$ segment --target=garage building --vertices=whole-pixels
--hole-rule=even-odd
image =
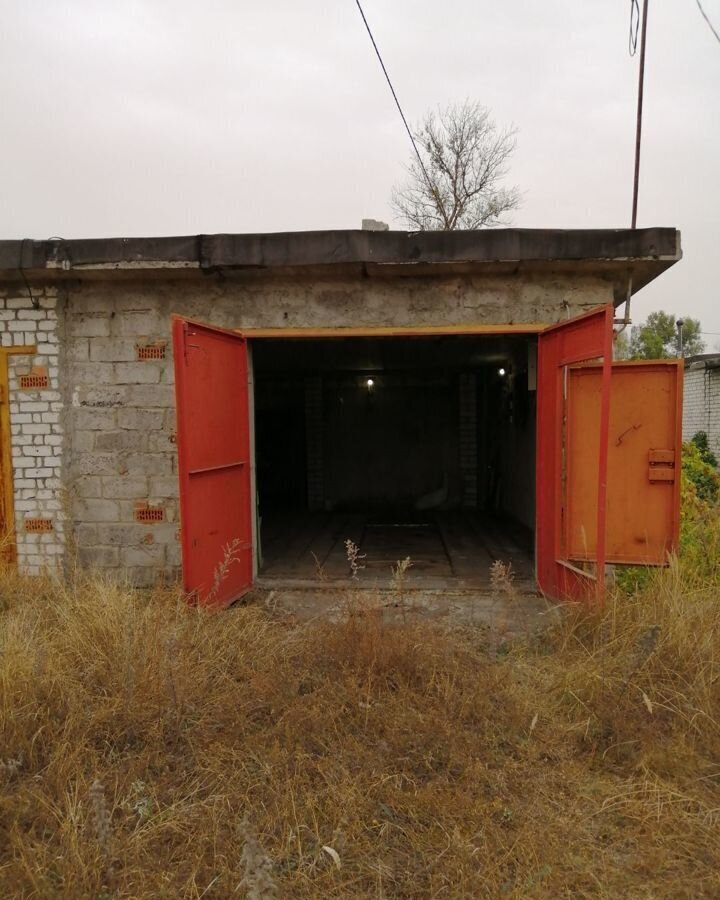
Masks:
[[[6,557],[29,574],[74,563],[112,571],[142,587],[181,575],[190,594],[229,604],[255,584],[342,582],[349,577],[345,541],[352,540],[365,558],[361,581],[385,581],[395,560],[412,558],[411,583],[473,589],[487,587],[492,562],[511,563],[518,583],[554,597],[584,596],[601,588],[606,563],[662,564],[678,541],[682,371],[676,362],[612,363],[612,342],[620,305],[681,257],[679,233],[672,227],[634,230],[499,230],[428,233],[339,231],[181,237],[0,242],[0,334],[1,522]]]

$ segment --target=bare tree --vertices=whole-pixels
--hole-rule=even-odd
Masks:
[[[507,173],[508,161],[516,145],[516,128],[498,128],[486,107],[476,102],[467,101],[459,105],[451,105],[429,113],[413,132],[423,166],[416,157],[408,165],[408,180],[392,192],[392,206],[398,217],[412,230],[437,230],[476,229],[505,223],[504,215],[519,206],[520,194],[516,187],[503,187],[501,183]]]

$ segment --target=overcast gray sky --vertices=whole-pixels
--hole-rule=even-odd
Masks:
[[[1,118],[0,238],[77,237],[268,231],[359,227],[362,216],[393,221],[388,199],[409,158],[409,144],[353,0],[20,0],[0,0],[0,74]],[[627,53],[630,0],[364,0],[364,7],[408,117],[416,122],[429,107],[471,97],[490,107],[499,123],[515,123],[520,133],[510,175],[525,195],[512,224],[525,227],[628,227],[630,218],[637,64]],[[636,321],[655,307],[702,318],[709,350],[720,344],[720,293],[716,278],[720,247],[720,47],[691,0],[653,0],[650,10],[639,225],[678,226],[683,232],[684,261],[638,295],[633,311]],[[720,30],[720,0],[702,0],[706,11]]]

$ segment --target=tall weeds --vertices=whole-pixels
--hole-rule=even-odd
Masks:
[[[142,594],[97,578],[77,578],[73,584],[0,576],[0,897],[146,898],[157,897],[520,898],[599,897],[708,898],[720,896],[719,782],[720,734],[720,608],[713,589],[675,563],[637,594],[612,596],[603,614],[571,609],[560,623],[497,656],[474,630],[458,632],[413,621],[391,626],[379,610],[351,604],[342,620],[298,627],[251,605],[218,613],[188,606],[172,590]]]

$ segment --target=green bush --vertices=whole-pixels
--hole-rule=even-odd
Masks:
[[[689,480],[693,483],[700,498],[708,502],[717,501],[720,484],[720,477],[717,470],[719,461],[709,448],[708,435],[701,431],[695,434],[690,443],[683,446],[683,468]]]
[[[718,467],[718,460],[714,453],[710,450],[709,443],[709,439],[707,433],[703,431],[696,432],[691,441],[700,451],[704,461],[716,468]]]
[[[720,475],[717,470],[717,461],[707,446],[707,436],[701,432],[690,442],[683,445],[683,468],[681,502],[680,564],[684,572],[693,578],[716,583],[720,582],[720,505],[718,501],[720,494]]]

